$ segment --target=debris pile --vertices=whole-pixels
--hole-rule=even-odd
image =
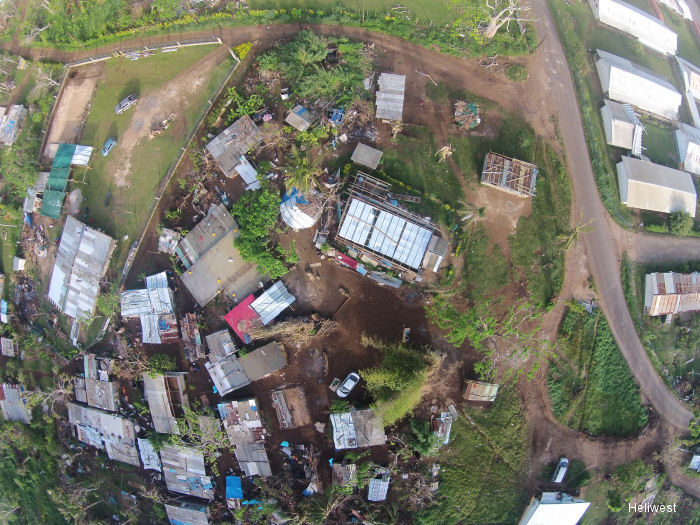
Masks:
[[[479,109],[477,105],[473,103],[468,103],[462,100],[455,102],[454,123],[459,128],[471,130],[473,129],[481,123],[481,119],[479,115]]]

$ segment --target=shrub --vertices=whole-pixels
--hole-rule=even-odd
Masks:
[[[507,67],[505,74],[511,80],[515,82],[519,82],[527,80],[529,78],[529,74],[526,67],[519,64],[513,64]]]
[[[692,231],[694,222],[690,214],[684,211],[678,211],[670,214],[669,221],[669,229],[672,234],[680,236],[687,236]]]

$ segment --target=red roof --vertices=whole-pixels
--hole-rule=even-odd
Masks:
[[[349,267],[354,270],[357,270],[358,264],[359,263],[355,260],[342,253],[338,253],[336,256],[339,261],[343,264]]]
[[[240,303],[233,308],[224,318],[229,325],[240,339],[245,343],[250,343],[251,339],[247,332],[252,325],[252,321],[259,318],[258,314],[252,309],[250,305],[254,301],[255,297],[251,294]]]

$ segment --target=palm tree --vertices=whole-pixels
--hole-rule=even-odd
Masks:
[[[319,175],[321,171],[317,164],[318,160],[311,161],[308,154],[303,156],[297,156],[290,158],[291,162],[287,166],[288,174],[284,184],[287,191],[291,191],[292,188],[297,188],[300,193],[304,194],[313,187],[320,187]]]
[[[456,210],[456,213],[462,222],[468,223],[473,222],[477,222],[485,216],[485,207],[477,207],[468,201],[460,200],[459,202],[459,206]]]
[[[580,234],[592,231],[594,227],[590,226],[592,219],[584,223],[582,214],[581,212],[578,223],[573,228],[557,236],[557,243],[562,245],[565,251],[574,246],[578,242]]]
[[[454,149],[452,145],[448,144],[437,151],[435,155],[441,157],[438,159],[438,163],[445,161],[447,157],[452,156]]]

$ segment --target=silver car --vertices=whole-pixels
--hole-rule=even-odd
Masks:
[[[347,397],[349,394],[359,382],[360,378],[359,374],[355,372],[351,372],[343,381],[338,388],[336,394],[337,392],[338,397],[343,398]]]
[[[136,94],[130,94],[119,102],[119,103],[115,108],[115,113],[120,114],[126,111],[137,103],[138,99]]]

